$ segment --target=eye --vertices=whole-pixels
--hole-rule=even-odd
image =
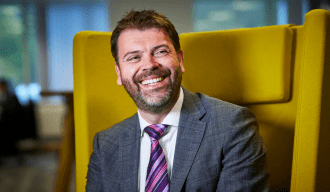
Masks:
[[[166,56],[167,55],[169,51],[166,49],[159,49],[161,50],[157,50],[154,55],[155,57],[159,57]]]
[[[136,55],[134,56],[129,57],[128,56],[127,61],[132,62],[138,62],[140,60],[140,56]]]

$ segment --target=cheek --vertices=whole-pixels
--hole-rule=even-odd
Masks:
[[[136,79],[138,72],[139,71],[135,68],[126,68],[125,74],[126,75],[122,76],[126,81],[127,82],[134,83],[134,84],[138,83]]]
[[[175,69],[180,66],[180,63],[178,59],[177,58],[169,57],[165,57],[161,58],[158,58],[157,61],[159,63],[163,65],[163,66],[172,70],[173,69]]]
[[[129,67],[124,68],[126,69],[122,69],[121,73],[121,77],[124,79],[126,79],[130,81],[131,81],[131,80],[134,76],[136,72],[136,69]]]
[[[136,69],[132,68],[131,69],[130,67],[129,72],[131,75],[134,74],[135,74]]]

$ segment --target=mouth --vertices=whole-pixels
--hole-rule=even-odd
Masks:
[[[155,77],[157,78],[146,79],[140,82],[142,85],[147,85],[151,86],[149,85],[154,85],[158,84],[158,83],[163,81],[165,78],[166,77]]]

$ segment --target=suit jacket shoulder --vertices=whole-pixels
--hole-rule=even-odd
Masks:
[[[138,117],[137,113],[132,116],[118,123],[113,125],[109,128],[105,130],[101,131],[97,133],[98,135],[99,144],[102,145],[104,141],[111,143],[115,145],[119,145],[117,144],[123,141],[121,140],[129,136],[133,132],[139,131],[139,129],[137,129],[138,121]]]
[[[248,108],[244,107],[231,103],[215,98],[209,96],[202,93],[196,93],[200,99],[207,112],[205,119],[210,121],[212,119],[217,122],[222,124],[226,124],[228,128],[233,129],[233,124],[237,123],[235,122],[245,121],[249,119],[253,120],[255,128],[259,128],[258,127],[255,116],[254,115]],[[231,131],[229,130],[222,130],[225,131]]]
[[[207,95],[203,93],[192,93],[185,89],[184,88],[185,95],[183,107],[181,112],[184,120],[193,117],[198,119],[202,122],[206,122],[208,125],[212,124],[216,125],[218,132],[229,131],[233,129],[233,126],[236,122],[245,121],[250,118],[254,122],[256,129],[258,126],[256,123],[256,119],[252,112],[247,108],[221,100]]]
[[[120,122],[103,131],[99,132],[95,136],[93,146],[94,150],[90,158],[88,169],[86,191],[137,191],[138,179],[139,147],[140,149],[140,131],[137,113],[131,117]]]

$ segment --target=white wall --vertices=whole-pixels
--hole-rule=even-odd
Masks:
[[[65,117],[67,112],[67,107],[63,98],[57,97],[44,97],[35,107],[36,118],[37,128],[37,133],[39,137],[39,138],[43,139],[54,138],[60,138],[63,130],[64,120]]]
[[[111,30],[113,30],[119,20],[123,17],[124,13],[129,11],[133,8],[135,10],[152,9],[166,16],[173,24],[176,28],[179,34],[187,32],[193,32],[193,17],[192,10],[193,0],[141,0],[137,1],[131,0],[110,0],[110,14]]]

